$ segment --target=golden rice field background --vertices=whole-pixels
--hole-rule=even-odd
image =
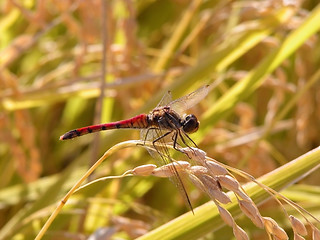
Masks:
[[[276,173],[281,166],[299,157],[302,162],[284,167],[279,174],[266,176],[267,182],[277,190],[287,188],[281,193],[299,204],[316,217],[320,217],[320,182],[318,166],[320,162],[320,99],[320,5],[315,1],[202,1],[198,0],[130,1],[62,1],[56,0],[36,1],[2,0],[0,6],[0,239],[34,239],[60,200],[93,163],[106,151],[119,142],[140,138],[137,130],[115,130],[88,135],[69,141],[59,141],[59,136],[72,129],[96,123],[125,119],[152,110],[166,91],[171,90],[174,98],[183,96],[206,84],[214,86],[206,98],[189,111],[197,115],[200,121],[200,130],[190,136],[207,155],[225,164],[245,171],[257,178],[270,172]],[[111,179],[87,187],[72,196],[44,235],[44,239],[88,239],[132,239],[142,235],[146,239],[233,239],[232,229],[216,219],[203,220],[212,209],[181,216],[180,220],[186,217],[186,224],[175,225],[174,219],[189,211],[177,189],[168,179],[135,176],[119,179]],[[143,164],[156,163],[144,148],[137,146],[119,150],[105,160],[90,177],[91,180],[107,176],[116,176]],[[262,215],[273,217],[292,239],[292,231],[282,210],[274,201],[266,201],[267,195],[254,198],[254,192],[247,192],[258,205]],[[254,226],[247,217],[238,213],[237,222],[248,234],[251,239],[268,239],[266,232]],[[193,206],[205,209],[209,198],[198,189],[191,186],[187,191]],[[103,102],[101,96],[101,79],[105,80]],[[107,232],[110,238],[99,238],[98,233]],[[148,232],[161,226],[161,230],[148,236]],[[242,177],[238,177],[239,182],[245,182]]]

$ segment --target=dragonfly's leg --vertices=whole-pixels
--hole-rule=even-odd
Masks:
[[[177,148],[177,145],[179,145],[177,142],[178,133],[176,133],[180,130],[176,130],[173,135],[172,137],[173,143],[173,148],[178,151],[184,153],[181,149]]]
[[[193,148],[188,145],[181,133],[181,131],[178,131],[178,133],[182,141],[185,145],[187,147],[192,151],[195,156],[197,155],[197,153]],[[194,141],[183,131],[182,131],[187,138],[193,143],[196,148],[198,148],[198,147]],[[187,158],[192,158],[189,155],[181,150],[180,151],[184,153],[189,157]]]
[[[144,141],[143,145],[145,145],[146,140],[147,142],[147,137],[150,130],[154,130],[159,128],[153,127],[149,127],[151,128],[148,128],[144,137],[143,143]]]
[[[195,142],[187,135],[189,134],[187,134],[183,131],[182,131],[185,136],[193,143],[196,148],[199,148]],[[189,147],[187,143],[186,145],[186,143],[182,136],[180,131],[179,130],[179,134],[183,142],[186,146],[190,148],[190,145]]]
[[[155,147],[155,143],[165,137],[171,133],[173,132],[171,131],[169,131],[164,134],[153,140],[153,142],[152,142],[154,147]]]
[[[180,132],[180,130],[176,130],[174,134],[172,139],[173,141],[173,148],[178,151],[184,154],[190,159],[193,158],[189,156],[187,152],[179,148],[177,148],[177,144],[179,147],[179,144],[177,142],[178,133],[182,141],[190,150],[194,152],[195,156],[196,154],[192,148],[186,143]]]
[[[165,161],[163,157],[163,153],[161,153],[161,150],[160,152],[157,146],[156,147],[156,142],[160,140],[165,137],[171,133],[173,132],[171,131],[169,131],[164,134],[160,136],[152,141],[153,146],[156,151],[164,161]],[[158,129],[157,127],[156,129]]]

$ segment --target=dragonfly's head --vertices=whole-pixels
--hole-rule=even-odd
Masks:
[[[183,127],[182,127],[185,132],[188,133],[192,133],[197,131],[199,127],[199,121],[198,121],[196,116],[192,114],[188,114],[190,115],[186,115],[186,116],[183,123]]]

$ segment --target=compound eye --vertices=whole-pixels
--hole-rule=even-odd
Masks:
[[[183,126],[183,130],[187,133],[192,133],[197,131],[199,127],[199,122],[196,117],[192,114],[188,115],[187,115],[184,122]]]

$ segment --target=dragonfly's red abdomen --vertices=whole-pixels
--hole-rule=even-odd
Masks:
[[[140,129],[149,127],[148,118],[146,114],[141,114],[132,118],[115,122],[90,126],[77,129],[73,130],[70,131],[61,136],[60,135],[60,140],[65,140],[70,139],[90,133],[107,130],[125,128]]]

